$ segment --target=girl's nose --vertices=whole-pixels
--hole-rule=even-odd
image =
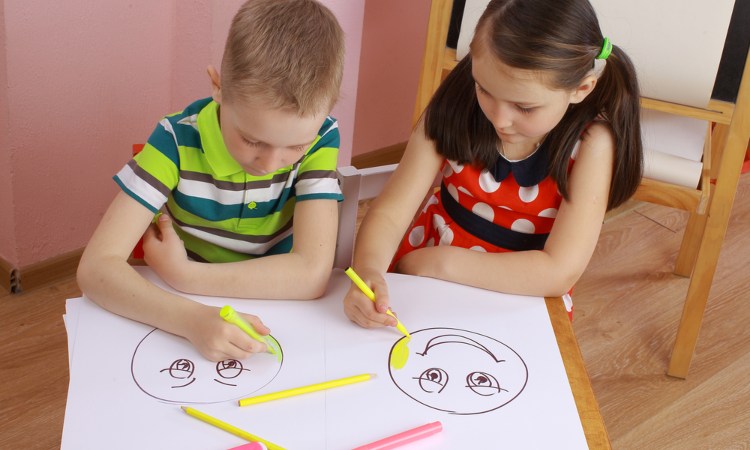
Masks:
[[[500,129],[507,128],[511,126],[513,122],[512,113],[511,109],[507,106],[500,104],[496,104],[490,113],[490,117],[488,117],[496,129]]]

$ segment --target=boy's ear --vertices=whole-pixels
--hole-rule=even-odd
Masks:
[[[593,90],[597,82],[597,77],[592,74],[585,77],[584,79],[574,91],[572,92],[570,102],[576,104],[582,102]]]
[[[210,64],[207,68],[208,75],[211,81],[211,87],[212,97],[216,103],[221,104],[221,83],[219,74],[215,67]]]

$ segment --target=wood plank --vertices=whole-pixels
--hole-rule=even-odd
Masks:
[[[61,279],[69,277],[75,274],[82,254],[84,249],[78,249],[19,269],[19,288],[20,290],[37,288],[51,282],[55,282]]]
[[[545,298],[546,305],[561,354],[566,372],[569,381],[588,446],[593,449],[607,449],[611,448],[609,437],[597,402],[591,384],[589,376],[586,370],[581,352],[574,334],[570,320],[561,298]]]

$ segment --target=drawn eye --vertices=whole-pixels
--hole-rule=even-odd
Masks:
[[[235,378],[240,375],[242,371],[248,369],[244,369],[242,364],[239,360],[230,359],[228,360],[221,361],[216,364],[216,371],[222,378],[226,379],[230,379]]]
[[[426,392],[431,393],[440,393],[445,387],[449,378],[447,373],[443,369],[437,368],[431,368],[424,371],[418,378],[420,388]]]
[[[501,389],[497,380],[493,375],[483,372],[472,372],[466,377],[467,387],[477,394],[483,396],[490,396],[496,394],[505,389]]]
[[[193,362],[187,359],[178,359],[171,363],[169,368],[162,369],[160,372],[168,371],[169,375],[177,379],[186,379],[192,376],[195,368]]]

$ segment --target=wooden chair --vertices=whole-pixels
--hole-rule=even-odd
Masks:
[[[677,0],[614,2],[610,0],[591,0],[599,18],[602,30],[615,44],[625,49],[636,65],[643,92],[644,139],[647,167],[635,199],[686,210],[690,215],[674,270],[675,274],[691,278],[667,374],[685,379],[691,361],[728,222],[750,134],[750,65],[745,64],[736,102],[711,100],[710,95],[735,1],[699,2],[684,2]],[[456,64],[462,53],[462,42],[470,41],[474,25],[488,0],[467,0],[464,9],[456,12],[463,15],[458,51],[445,45],[452,16],[453,0],[433,0],[429,16],[427,39],[414,116],[416,122],[443,78]],[[659,160],[678,161],[699,175],[685,180],[686,174],[668,170],[672,178],[663,176]],[[698,146],[696,161],[673,159],[671,154],[687,145],[689,140]],[[703,77],[693,85],[682,83],[697,70]],[[667,153],[666,157],[647,152],[655,146]],[[699,139],[684,139],[688,134]],[[694,96],[699,90],[704,96]],[[684,63],[693,64],[686,69]]]
[[[360,201],[376,198],[398,164],[393,164],[362,169],[351,166],[339,167],[338,172],[339,181],[344,198],[339,210],[339,221],[334,268],[345,269],[351,265],[352,261],[357,218]]]

